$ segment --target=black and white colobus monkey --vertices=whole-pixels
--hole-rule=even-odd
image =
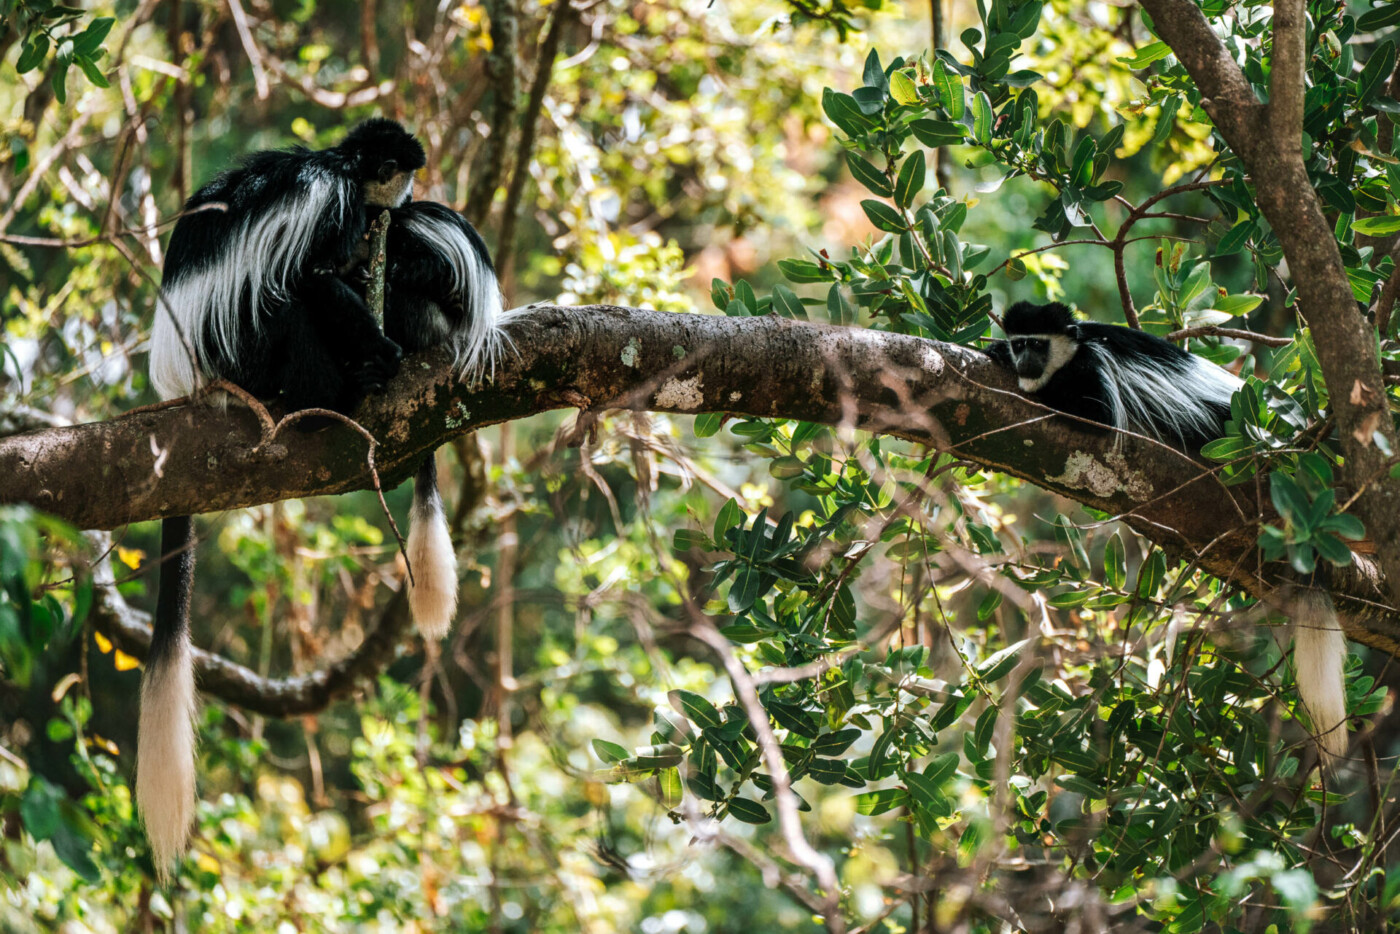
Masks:
[[[393,120],[374,119],[356,126],[339,145],[319,152],[302,149],[256,153],[194,194],[185,209],[220,203],[224,209],[186,213],[176,225],[169,244],[151,344],[150,375],[157,392],[166,400],[191,394],[202,379],[226,379],[263,398],[278,398],[289,411],[318,406],[348,413],[398,372],[402,345],[380,331],[358,291],[338,273],[353,266],[367,228],[367,210],[401,207],[411,197],[413,173],[425,164],[424,150],[414,137]],[[189,632],[189,613],[194,567],[191,517],[171,517],[162,524],[162,550],[168,560],[160,575],[156,615],[142,688],[135,796],[162,876],[186,844],[195,804],[194,731],[195,693]],[[433,483],[436,511],[416,509],[409,537],[418,543],[414,560],[417,590],[452,596],[409,601],[414,609],[436,604],[449,621],[456,594],[455,559]],[[494,358],[501,347],[499,298],[461,305],[461,318],[474,311],[459,345],[463,365]],[[476,274],[477,267],[455,265],[456,242],[439,243],[430,236],[404,246],[400,261],[408,263],[411,249],[435,250],[449,256],[448,264]],[[465,290],[496,286],[488,264]],[[434,616],[425,628],[442,631],[447,622]]]
[[[1048,407],[1114,428],[1144,434],[1194,455],[1206,443],[1223,435],[1233,393],[1243,384],[1237,377],[1165,340],[1128,327],[1077,321],[1068,307],[1058,303],[1038,305],[1020,301],[1002,315],[1006,340],[989,346],[989,355],[1015,371],[1020,388]],[[1344,675],[1347,643],[1331,600],[1324,590],[1299,588],[1292,594],[1287,608],[1294,621],[1294,662],[1299,693],[1314,725],[1323,761],[1330,766],[1347,751]]]
[[[471,224],[457,212],[435,201],[409,202],[391,211],[386,251],[384,333],[409,354],[446,344],[454,353],[454,368],[460,377],[469,380],[492,373],[511,341],[502,328],[515,313],[504,310],[499,286],[486,245]],[[456,560],[437,483],[435,457],[429,453],[416,475],[407,550],[414,580],[408,593],[412,615],[425,638],[436,639],[445,635],[454,616],[458,594]]]

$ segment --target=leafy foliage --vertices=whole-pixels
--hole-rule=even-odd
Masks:
[[[841,910],[853,924],[1001,930],[1009,916],[1062,924],[1066,913],[1171,931],[1305,929],[1312,915],[1400,922],[1385,812],[1372,812],[1353,770],[1320,780],[1282,637],[1265,608],[1108,517],[918,446],[799,420],[607,414],[577,449],[556,445],[557,416],[491,435],[488,465],[463,445],[448,497],[461,527],[464,613],[459,633],[439,653],[412,645],[365,694],[294,722],[267,720],[214,701],[203,712],[198,841],[174,888],[158,891],[128,791],[137,664],[101,633],[89,542],[29,509],[0,512],[0,926],[25,932],[78,920],[92,928],[489,930],[815,930],[810,887],[783,836],[782,795],[760,736],[772,730],[805,836],[836,865]],[[1095,319],[1136,322],[1156,335],[1222,326],[1293,338],[1281,348],[1197,330],[1182,346],[1244,375],[1226,436],[1206,448],[1223,483],[1266,487],[1277,516],[1246,532],[1265,560],[1308,574],[1347,564],[1364,533],[1339,485],[1327,387],[1251,180],[1216,135],[1189,76],[1134,9],[1051,0],[997,0],[966,6],[956,46],[920,55],[903,8],[835,3],[600,6],[555,68],[530,173],[511,298],[614,302],[688,313],[709,301],[721,314],[826,321],[972,345],[995,335],[994,309],[1015,295],[1067,296]],[[112,20],[27,0],[0,1],[17,26],[9,64],[29,82],[0,90],[7,112],[24,110],[45,74],[60,103],[74,64],[99,145],[59,152],[71,116],[1,125],[0,191],[19,194],[7,234],[97,242],[63,251],[2,238],[5,405],[100,417],[149,399],[140,357],[160,251],[152,220],[177,209],[177,193],[253,147],[330,141],[362,111],[402,108],[434,143],[433,196],[462,200],[477,147],[456,144],[489,119],[495,87],[474,70],[494,45],[482,6],[462,5],[432,24],[407,7],[379,9],[378,48],[346,30],[361,8],[323,2],[252,11],[273,91],[264,99],[237,46],[201,34],[227,7],[196,1],[190,24],[132,26],[131,96],[171,126],[120,156],[128,104],[97,68]],[[252,509],[202,525],[196,641],[258,672],[308,672],[353,649],[392,605],[393,540],[371,495]],[[1312,2],[1305,148],[1359,302],[1373,302],[1395,270],[1385,239],[1400,229],[1391,89],[1397,4],[1362,9]],[[1269,81],[1267,8],[1204,5],[1261,93]],[[149,606],[155,530],[135,526],[110,549],[123,601]],[[1357,718],[1387,710],[1377,662],[1363,647],[1348,662],[1348,710]],[[1393,766],[1393,727],[1374,731],[1382,786]],[[727,662],[751,674],[757,709],[724,676]],[[525,36],[551,12],[526,4],[518,11]],[[42,170],[29,151],[59,153]]]

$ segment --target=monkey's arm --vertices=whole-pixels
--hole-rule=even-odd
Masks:
[[[308,324],[318,340],[341,365],[348,377],[357,382],[364,392],[378,392],[398,371],[402,355],[401,347],[383,334],[361,296],[337,275],[313,274],[305,277],[298,290],[298,301],[287,312],[304,314]]]

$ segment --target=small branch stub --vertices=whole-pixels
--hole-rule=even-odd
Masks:
[[[381,212],[371,225],[369,233],[369,260],[366,302],[377,324],[382,332],[384,326],[385,276],[387,261],[387,238],[390,221],[390,212],[386,209]]]

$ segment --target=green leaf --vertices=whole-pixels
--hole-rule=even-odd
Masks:
[[[718,433],[723,421],[723,413],[706,413],[696,416],[692,430],[698,439],[710,437]]]
[[[1378,94],[1394,68],[1396,57],[1394,40],[1388,39],[1374,50],[1356,80],[1356,94],[1359,102],[1364,104]]]
[[[723,725],[723,721],[717,709],[705,697],[692,692],[681,690],[672,690],[667,696],[672,708],[703,729],[717,728]]]
[[[941,59],[934,63],[933,78],[941,105],[953,121],[960,120],[965,112],[964,90],[961,77],[951,71]]]
[[[67,104],[66,79],[71,62],[60,62],[56,61],[55,66],[50,75],[50,82],[57,101],[61,104]]]
[[[18,74],[24,74],[36,68],[41,64],[49,49],[49,39],[45,33],[35,33],[24,43],[15,67]]]
[[[973,134],[975,139],[984,145],[989,143],[991,138],[992,116],[992,108],[989,100],[984,92],[979,91],[973,98]]]
[[[1166,140],[1175,127],[1176,116],[1181,104],[1181,98],[1173,95],[1162,102],[1158,119],[1151,142],[1153,146],[1159,145]]]
[[[113,27],[116,20],[112,17],[102,17],[92,20],[82,34],[76,37],[74,41],[74,52],[80,55],[90,56],[97,52],[103,42]]]
[[[1141,48],[1131,57],[1120,57],[1116,60],[1131,70],[1140,70],[1155,62],[1171,55],[1172,51],[1166,42],[1159,40]]]
[[[1112,589],[1122,589],[1126,581],[1126,558],[1124,545],[1119,533],[1115,532],[1106,546],[1104,559],[1105,571],[1105,581]]]
[[[719,801],[724,798],[724,794],[712,780],[702,774],[696,773],[686,779],[686,785],[692,793],[703,800],[712,801]]]
[[[877,228],[885,232],[898,233],[908,228],[903,219],[895,209],[883,202],[868,199],[862,201],[861,205],[870,222]]]
[[[668,743],[641,747],[636,751],[636,755],[624,761],[623,765],[629,767],[633,770],[653,770],[669,768],[679,765],[683,758],[683,750],[677,745]]]
[[[906,795],[902,789],[892,788],[863,793],[856,796],[856,809],[858,813],[868,816],[875,816],[889,811],[902,804]]]
[[[92,841],[87,835],[80,832],[74,825],[74,821],[66,817],[51,839],[55,852],[65,864],[86,881],[90,883],[97,882],[102,874],[91,857]]]
[[[771,821],[771,816],[761,804],[750,799],[742,797],[736,797],[729,802],[728,809],[729,814],[739,820],[751,824],[764,824]]]
[[[1400,232],[1400,216],[1387,215],[1373,217],[1361,218],[1353,221],[1350,226],[1356,233],[1366,236],[1385,236],[1393,233]]]
[[[863,80],[866,87],[885,89],[889,84],[881,64],[876,48],[871,48],[865,60],[863,70]]]
[[[1031,639],[1027,638],[1006,647],[994,653],[977,666],[977,674],[988,682],[995,682],[1010,672],[1015,666],[1019,660],[1019,653]]]
[[[1241,294],[1228,296],[1215,300],[1213,308],[1218,311],[1236,317],[1248,314],[1262,302],[1263,296]]]
[[[85,56],[75,58],[77,64],[89,81],[95,86],[101,88],[108,88],[111,84],[93,60]]]
[[[891,97],[901,105],[910,105],[920,103],[920,96],[915,82],[906,74],[902,71],[894,71],[889,78],[889,89]]]
[[[1365,530],[1364,525],[1360,519],[1349,513],[1339,513],[1327,517],[1319,526],[1319,527],[1339,536],[1354,541],[1362,540],[1365,536]]]
[[[698,548],[707,548],[709,544],[708,536],[703,531],[688,529],[677,529],[673,536],[673,549],[678,552],[682,552]]]
[[[721,508],[717,515],[713,532],[713,540],[722,545],[726,545],[727,541],[726,533],[730,530],[744,521],[744,512],[733,497],[730,497]]]
[[[806,320],[807,316],[805,308],[800,300],[791,289],[781,284],[776,284],[773,289],[773,307],[781,315],[785,317],[800,320]]]
[[[786,455],[770,460],[768,468],[770,475],[778,479],[789,479],[800,476],[805,472],[805,464],[800,457],[793,455]]]
[[[926,178],[926,163],[923,151],[916,151],[907,158],[900,170],[894,192],[894,198],[899,207],[907,209],[912,203],[915,196],[923,189]]]
[[[723,312],[733,298],[732,291],[724,280],[717,278],[713,278],[711,288],[711,300],[715,308]]]
[[[851,137],[860,137],[872,127],[871,122],[862,112],[855,100],[849,95],[828,88],[823,90],[822,109],[836,126]]]
[[[1211,441],[1202,447],[1201,454],[1208,459],[1223,462],[1231,461],[1254,452],[1254,444],[1249,439],[1239,435],[1231,435]]]
[[[935,148],[962,143],[966,137],[967,129],[960,124],[942,120],[920,119],[910,124],[910,129],[919,142],[931,148]]]
[[[1371,32],[1400,22],[1400,3],[1396,3],[1392,2],[1385,2],[1362,14],[1356,19],[1356,28],[1363,32]]]
[[[1309,503],[1305,493],[1290,476],[1280,471],[1273,471],[1270,476],[1270,493],[1273,504],[1281,517],[1288,521],[1293,525],[1307,527],[1307,518],[1309,514]]]
[[[1154,597],[1165,576],[1166,562],[1164,554],[1159,549],[1154,549],[1140,568],[1135,593],[1143,599],[1150,599]]]
[[[818,264],[806,260],[788,259],[778,260],[778,267],[789,281],[797,283],[824,282],[829,281],[835,276],[832,272],[821,268]],[[717,303],[717,307],[722,309],[726,306]]]
[[[596,738],[591,741],[595,752],[603,762],[610,764],[620,762],[628,758],[630,754],[623,746]]]
[[[64,800],[63,791],[39,776],[32,776],[20,802],[19,813],[26,831],[37,840],[47,840],[59,830],[61,819],[60,806]]]
[[[810,748],[812,753],[817,756],[828,757],[835,757],[844,753],[849,746],[862,735],[862,731],[856,728],[849,728],[823,735],[813,742]]]
[[[883,197],[888,197],[894,192],[884,172],[878,169],[862,157],[852,152],[847,152],[847,163],[853,177],[869,190],[874,193]]]

